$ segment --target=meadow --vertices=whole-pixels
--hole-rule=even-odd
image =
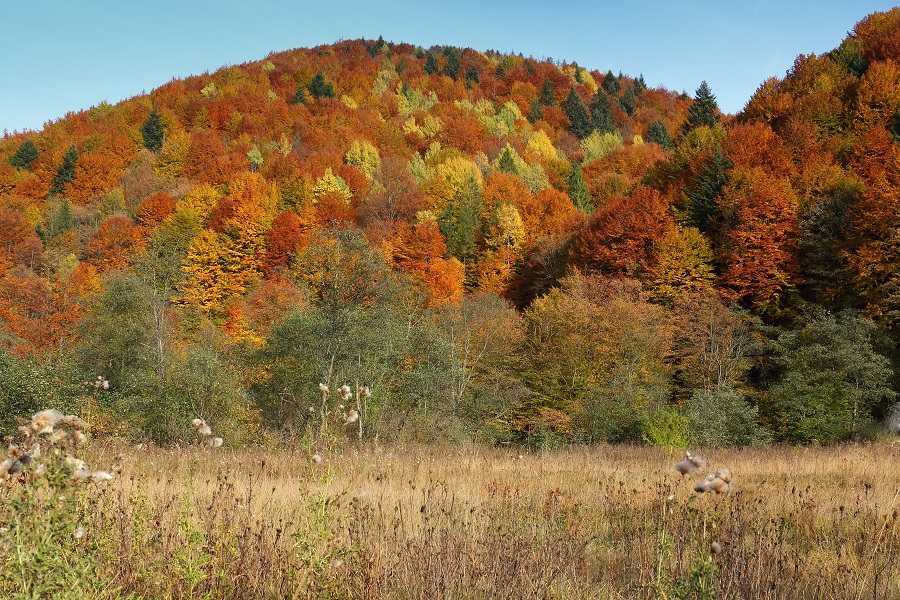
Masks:
[[[616,446],[577,447],[533,454],[513,447],[347,445],[313,459],[313,449],[277,450],[139,447],[96,441],[85,450],[85,462],[119,472],[111,482],[73,484],[65,464],[49,455],[47,473],[30,484],[10,479],[2,490],[0,596],[7,598],[622,598],[731,598],[900,599],[900,471],[897,467],[900,448],[881,443],[832,447],[774,447],[704,451],[711,471],[726,466],[735,474],[731,494],[696,494],[692,488],[703,476],[682,477],[672,468],[679,456],[656,448]]]

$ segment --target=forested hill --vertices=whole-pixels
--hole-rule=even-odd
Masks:
[[[374,389],[359,434],[387,437],[521,439],[542,443],[565,440],[683,440],[728,444],[773,439],[832,441],[862,435],[894,402],[892,357],[899,333],[898,185],[900,181],[900,9],[868,16],[829,54],[800,56],[786,78],[765,81],[740,115],[723,117],[705,81],[692,97],[646,86],[642,77],[488,51],[359,40],[273,54],[265,59],[170,83],[114,106],[103,104],[0,142],[0,365],[7,420],[51,399],[58,405],[89,405],[98,430],[167,441],[185,435],[182,424],[199,413],[240,437],[302,431],[328,412],[315,384],[359,381]],[[100,373],[113,383],[107,393],[77,384]],[[715,432],[706,430],[710,410],[723,414]]]

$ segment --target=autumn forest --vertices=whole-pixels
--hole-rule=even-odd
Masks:
[[[256,61],[168,83],[145,95],[67,115],[39,130],[4,135],[0,147],[0,431],[13,434],[19,417],[50,407],[85,416],[93,435],[164,444],[196,438],[190,419],[201,416],[229,446],[291,444],[320,437],[407,442],[511,443],[546,449],[573,443],[635,443],[677,448],[865,440],[899,424],[900,345],[900,8],[866,17],[830,53],[800,55],[784,78],[764,80],[739,114],[723,115],[706,81],[691,94],[648,87],[641,75],[489,51],[361,39],[281,52]]]

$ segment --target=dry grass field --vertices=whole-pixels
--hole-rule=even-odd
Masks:
[[[693,486],[703,475],[681,478],[672,465],[680,458],[653,448],[603,446],[519,455],[519,450],[463,447],[350,447],[326,454],[316,463],[308,451],[288,451],[133,448],[96,444],[87,451],[90,464],[122,467],[119,476],[110,483],[34,487],[38,492],[9,482],[3,493],[3,559],[0,589],[2,597],[143,598],[720,598],[900,599],[900,447],[867,445],[820,448],[779,447],[704,453],[711,471],[726,466],[734,473],[732,494],[695,494]]]

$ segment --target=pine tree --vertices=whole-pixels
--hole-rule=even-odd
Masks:
[[[591,103],[591,117],[593,128],[601,133],[612,133],[616,131],[612,116],[612,107],[610,99],[606,92],[602,89],[598,89]]]
[[[13,167],[21,169],[30,169],[31,164],[39,157],[40,153],[32,139],[28,138],[22,143],[10,159],[10,163]]]
[[[308,101],[307,94],[305,89],[303,85],[299,85],[292,99],[291,104],[302,104],[306,105]]]
[[[515,162],[512,148],[507,144],[500,156],[498,162],[499,169],[501,172],[510,173],[517,175],[519,175]]]
[[[438,64],[433,54],[427,54],[427,58],[423,69],[426,74],[431,75],[438,71]]]
[[[729,179],[732,163],[721,149],[717,149],[708,163],[704,164],[702,173],[697,176],[691,189],[685,193],[688,200],[684,210],[686,226],[696,227],[702,233],[710,235],[718,219],[720,210],[717,202],[721,195]]]
[[[459,75],[461,68],[461,52],[459,48],[449,46],[444,49],[444,54],[447,59],[443,70],[443,74],[455,80]]]
[[[647,86],[642,73],[641,73],[637,79],[634,82],[635,93],[640,94],[647,89]]]
[[[479,75],[478,71],[476,67],[472,66],[466,72],[465,78],[467,87],[472,87],[476,84],[480,83]]]
[[[692,130],[702,126],[713,127],[720,119],[716,98],[712,93],[705,79],[696,91],[693,101],[689,108],[688,117],[683,129],[683,133],[687,133]]]
[[[574,88],[570,88],[564,107],[565,112],[570,121],[570,132],[579,139],[583,139],[589,135],[593,129],[591,119],[583,102]]]
[[[317,72],[309,86],[308,90],[314,99],[326,98],[336,98],[336,93],[332,84],[326,81],[323,72]]]
[[[165,127],[162,122],[160,115],[155,106],[149,116],[142,126],[140,130],[142,134],[144,146],[152,152],[157,152],[161,150],[164,143],[165,131]]]
[[[497,66],[494,73],[495,77],[499,79],[503,79],[506,74],[506,70],[504,66],[502,60]]]
[[[667,150],[671,149],[672,144],[672,140],[666,127],[662,120],[657,120],[649,126],[647,136],[647,141],[655,143]]]
[[[55,237],[72,229],[74,223],[70,205],[67,199],[64,199],[58,209],[53,216],[50,227],[50,236]]]
[[[71,144],[64,155],[62,164],[59,167],[56,176],[53,178],[50,190],[51,194],[61,194],[65,185],[74,179],[75,167],[79,154],[74,144]]]
[[[531,105],[531,109],[527,117],[527,119],[530,123],[534,123],[542,118],[542,106],[539,98],[533,98]]]
[[[618,78],[609,70],[605,76],[602,86],[605,91],[611,96],[616,97],[620,89],[620,83]]]
[[[595,208],[588,188],[584,180],[580,160],[573,161],[567,183],[569,196],[575,206],[581,211],[589,214],[593,212]]]
[[[636,99],[634,91],[632,87],[628,86],[618,102],[621,109],[630,116],[633,116],[635,107]]]
[[[545,78],[539,100],[541,105],[546,106],[551,106],[555,104],[554,87],[551,80],[549,78]]]

